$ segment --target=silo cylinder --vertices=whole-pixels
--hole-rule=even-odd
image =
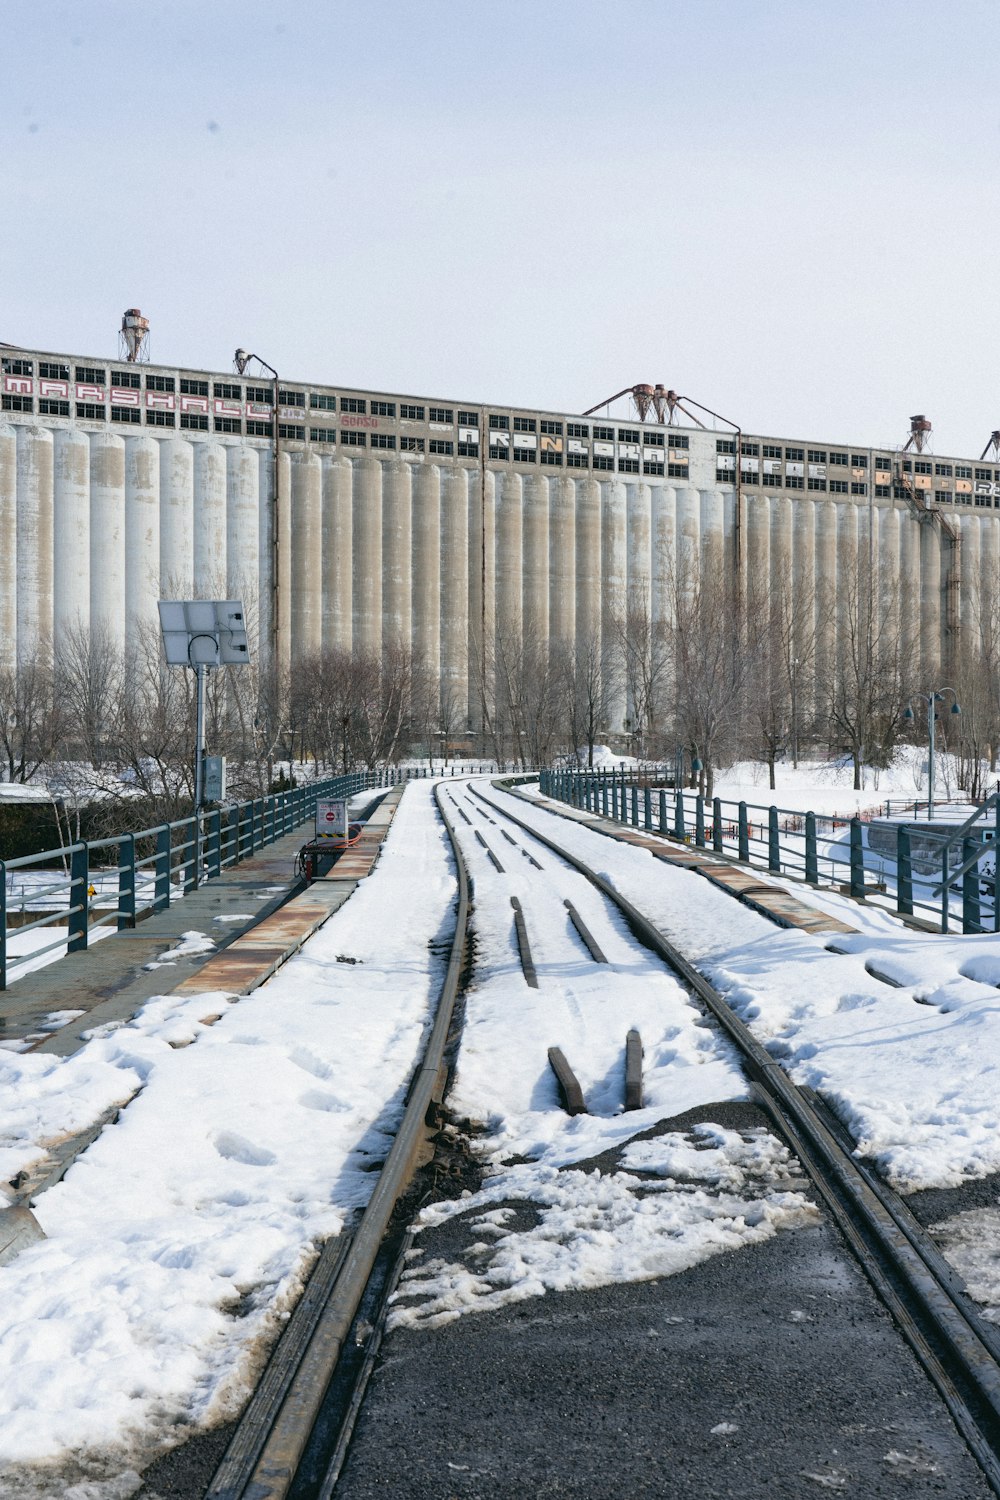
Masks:
[[[323,633],[322,642],[324,651],[350,651],[352,644],[353,585],[353,539],[352,492],[353,472],[350,460],[343,456],[324,461],[322,496]]]
[[[225,592],[226,574],[225,542],[226,538],[226,462],[224,449],[216,443],[199,442],[194,445],[194,584],[198,597],[221,598]]]
[[[17,467],[16,433],[13,427],[0,426],[0,671],[12,670],[16,664],[17,642]]]
[[[24,427],[17,430],[17,522],[16,566],[17,658],[23,663],[51,651],[53,628],[53,442],[51,432],[35,427]]]
[[[56,431],[54,437],[54,544],[53,571],[55,648],[57,657],[67,645],[71,635],[88,631],[90,622],[90,445],[85,432],[69,428]]]
[[[125,443],[116,433],[97,432],[91,435],[90,505],[91,575],[91,595],[90,614],[92,630],[99,629],[115,651],[123,655],[126,646],[125,613],[126,540],[125,535]]]
[[[126,560],[125,591],[126,637],[133,642],[137,635],[155,633],[158,627],[157,603],[159,596],[160,559],[159,508],[160,455],[156,441],[148,436],[126,438],[125,471],[125,542]]]
[[[322,585],[321,522],[321,464],[319,456],[310,452],[296,453],[291,462],[292,503],[291,508],[291,600],[292,658],[295,662],[318,654],[321,648],[322,631],[321,608]]]
[[[412,598],[415,659],[431,685],[438,682],[440,669],[440,584],[441,472],[435,465],[420,465],[415,476],[413,504],[413,565]]]

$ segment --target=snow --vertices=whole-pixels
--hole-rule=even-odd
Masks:
[[[1000,992],[1000,944],[995,936],[942,936],[903,929],[888,913],[870,910],[827,892],[818,900],[800,886],[788,887],[862,929],[857,935],[814,935],[779,927],[693,873],[655,861],[649,852],[626,845],[525,802],[495,791],[489,795],[591,862],[697,964],[795,1080],[821,1092],[858,1140],[858,1153],[870,1158],[900,1191],[951,1186],[1000,1170]],[[894,989],[874,976],[871,969],[899,981]]]
[[[204,934],[196,929],[182,933],[180,942],[174,947],[163,952],[158,958],[143,965],[144,971],[152,971],[159,968],[172,965],[182,958],[201,956],[216,951],[216,944]]]
[[[45,788],[27,783],[0,781],[0,801],[16,804],[37,803],[44,803],[51,804],[52,800],[49,793]]]
[[[133,1101],[34,1209],[47,1237],[4,1269],[0,1329],[0,1490],[63,1496],[78,1479],[121,1477],[193,1430],[232,1415],[247,1393],[323,1238],[340,1232],[369,1197],[377,1175],[366,1169],[385,1155],[441,979],[441,962],[431,947],[453,923],[454,883],[446,840],[435,818],[428,785],[407,790],[374,874],[277,975],[246,998],[215,994],[156,998],[130,1023],[94,1039],[70,1058],[0,1054],[0,1170],[6,1180],[38,1158],[46,1143],[86,1127],[112,1105]]]
[[[930,1231],[940,1248],[962,1277],[970,1296],[983,1306],[984,1317],[993,1322],[1000,1322],[1000,1202],[997,1206],[972,1209],[932,1226]]]
[[[725,800],[744,800],[751,804],[778,807],[848,818],[856,812],[877,808],[888,799],[913,801],[927,796],[927,747],[908,745],[898,745],[889,768],[862,767],[862,790],[853,790],[854,770],[849,758],[833,761],[800,759],[798,767],[780,761],[776,768],[776,789],[770,790],[767,764],[760,762],[737,762],[716,772],[714,794]],[[940,750],[935,755],[936,799],[952,797],[958,792],[957,757]]]
[[[427,1208],[418,1222],[424,1228],[460,1213],[480,1235],[461,1264],[413,1257],[394,1300],[393,1323],[437,1325],[468,1312],[494,1308],[553,1290],[573,1290],[676,1273],[713,1254],[813,1221],[815,1211],[804,1196],[790,1188],[787,1152],[773,1136],[757,1132],[749,1140],[715,1125],[629,1145],[636,1135],[697,1106],[746,1097],[746,1085],[732,1049],[655,957],[639,946],[597,890],[531,839],[504,839],[480,801],[455,788],[447,796],[472,822],[452,818],[475,885],[476,966],[449,1103],[453,1112],[485,1126],[486,1183],[475,1196]],[[549,1046],[561,1046],[581,1082],[589,1113],[571,1118],[563,1112],[547,1057]],[[624,1053],[626,1033],[638,1028],[644,1046],[644,1108],[624,1113]],[[525,985],[513,930],[511,896],[521,901],[540,990]],[[609,961],[595,964],[569,921],[566,899],[573,903]],[[528,1231],[507,1227],[502,1206],[512,1200],[536,1205],[537,1221]],[[622,1149],[619,1169],[608,1172],[576,1165],[611,1149]],[[521,855],[526,846],[543,869],[537,872]],[[488,858],[491,847],[505,871],[499,875]]]
[[[651,1279],[680,1272],[711,1255],[767,1240],[779,1231],[817,1223],[818,1209],[790,1185],[793,1180],[787,1150],[769,1133],[755,1130],[747,1136],[710,1125],[697,1127],[691,1136],[674,1133],[632,1145],[622,1155],[623,1170],[606,1173],[531,1163],[496,1172],[476,1195],[429,1206],[419,1217],[423,1230],[461,1213],[479,1234],[461,1262],[412,1259],[394,1299],[390,1326],[440,1326],[468,1312],[489,1311],[553,1291],[582,1291],[608,1284]],[[509,1200],[531,1203],[538,1211],[536,1221],[529,1230],[507,1227],[511,1209],[479,1210]],[[698,1148],[704,1140],[714,1143],[707,1152]]]
[[[403,1101],[442,975],[441,943],[454,919],[454,885],[447,842],[433,810],[430,780],[408,787],[374,872],[292,960],[253,995],[157,996],[128,1024],[99,1028],[71,1058],[0,1051],[0,1182],[38,1165],[50,1146],[129,1105],[35,1208],[46,1237],[0,1271],[0,1494],[118,1500],[139,1488],[138,1470],[164,1448],[235,1413],[251,1387],[324,1238],[339,1233],[368,1199]],[[454,824],[475,879],[476,965],[450,1103],[454,1113],[480,1125],[485,1176],[479,1192],[424,1210],[422,1229],[459,1216],[473,1228],[472,1245],[452,1261],[429,1255],[419,1234],[391,1312],[395,1324],[431,1326],[527,1297],[672,1274],[705,1258],[816,1222],[795,1163],[768,1131],[731,1129],[711,1118],[711,1107],[747,1096],[734,1051],[591,886],[520,830],[505,838],[466,782],[448,777],[445,794],[472,819]],[[475,788],[584,856],[693,958],[796,1081],[818,1088],[857,1135],[860,1148],[901,1188],[947,1186],[1000,1169],[1000,945],[995,937],[943,938],[905,931],[888,914],[858,907],[829,891],[810,897],[852,920],[858,933],[830,938],[779,928],[700,878],[481,782]],[[998,1207],[937,1226],[943,1244],[1000,1321]],[[571,1119],[561,1109],[546,1050],[559,1045],[580,1077],[590,1113]],[[624,1112],[624,1038],[635,1026],[644,1044],[644,1109]],[[540,989],[525,985],[514,936],[511,895],[521,898]],[[609,960],[595,965],[570,923],[564,900],[571,899]],[[832,1468],[802,1476],[821,1489],[845,1487]],[[663,1124],[698,1106],[706,1122],[683,1130]],[[212,938],[190,932],[165,960],[177,957]],[[723,1407],[714,1435],[728,1441],[734,1430]],[[500,877],[474,834],[478,831],[506,869]],[[885,1462],[906,1472],[914,1460],[892,1450]],[[72,993],[44,1025],[70,1018]]]

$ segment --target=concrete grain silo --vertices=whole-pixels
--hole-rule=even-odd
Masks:
[[[74,631],[99,628],[119,648],[154,623],[157,598],[226,593],[246,597],[256,653],[291,666],[322,651],[382,652],[402,645],[435,691],[442,724],[454,735],[479,729],[487,700],[520,671],[521,654],[554,647],[576,659],[578,681],[594,657],[603,664],[608,692],[604,731],[619,732],[632,713],[620,667],[622,631],[669,625],[677,602],[694,598],[701,581],[727,578],[781,603],[793,628],[795,657],[826,680],[851,649],[860,593],[875,570],[880,637],[895,640],[916,688],[952,671],[1000,600],[1000,461],[937,460],[925,450],[877,449],[743,437],[739,461],[732,434],[603,420],[292,383],[279,394],[242,376],[147,366],[139,346],[116,362],[8,348],[3,351],[3,424],[0,428],[0,670],[65,650]],[[820,689],[801,713],[823,708]]]

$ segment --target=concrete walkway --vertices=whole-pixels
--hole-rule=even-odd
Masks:
[[[0,997],[0,1041],[40,1037],[35,1050],[67,1055],[82,1045],[82,1033],[100,1024],[128,1019],[151,995],[172,992],[180,982],[202,968],[218,949],[223,948],[280,906],[301,883],[294,880],[294,856],[309,835],[310,825],[304,825],[185,896],[175,898],[168,910],[142,920],[134,929],[112,934],[85,951],[68,955],[13,982]],[[186,932],[199,932],[214,945],[213,949],[161,963],[163,955],[177,946]],[[84,1014],[49,1035],[40,1031],[49,1015],[65,1010],[80,1010]]]

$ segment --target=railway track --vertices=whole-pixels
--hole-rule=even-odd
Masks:
[[[852,1156],[853,1143],[817,1096],[795,1086],[716,991],[659,928],[571,849],[495,799],[469,788],[483,821],[473,829],[497,873],[528,864],[539,870],[539,845],[590,881],[624,919],[635,938],[679,978],[737,1049],[755,1098],[801,1163],[818,1196],[939,1393],[994,1493],[1000,1496],[1000,1336],[980,1319],[957,1277],[899,1196]],[[380,1315],[407,1246],[405,1225],[392,1226],[393,1212],[414,1175],[446,1083],[445,1049],[452,1025],[466,950],[470,887],[453,814],[474,825],[450,789],[437,788],[437,804],[451,839],[459,880],[458,914],[445,980],[426,1054],[412,1082],[403,1121],[370,1202],[350,1241],[328,1244],[204,1500],[330,1500],[368,1376],[378,1352]],[[519,903],[513,910],[525,982],[538,984]],[[628,1040],[629,1087],[641,1093],[640,1044],[633,1033]],[[606,961],[589,934],[582,938],[594,964]]]
[[[637,907],[564,845],[477,791],[471,794],[576,869],[600,891],[626,919],[637,938],[681,978],[737,1048],[756,1098],[803,1166],[835,1223],[937,1390],[994,1492],[1000,1496],[1000,1334],[979,1316],[955,1273],[900,1196],[852,1155],[854,1143],[817,1094],[797,1087],[705,978]]]
[[[454,851],[458,883],[456,924],[435,1016],[422,1059],[410,1083],[403,1117],[371,1198],[352,1235],[327,1242],[307,1286],[205,1495],[205,1500],[282,1500],[297,1493],[317,1498],[331,1494],[358,1402],[355,1386],[340,1393],[340,1421],[322,1410],[359,1314],[378,1311],[369,1304],[392,1286],[397,1265],[382,1267],[382,1287],[372,1287],[396,1206],[412,1181],[426,1147],[446,1081],[446,1054],[468,937],[469,884],[454,830],[445,818]],[[317,1435],[320,1455],[309,1449],[318,1423],[331,1433],[326,1443]],[[376,1351],[370,1347],[358,1373],[363,1380]],[[306,1462],[319,1473],[305,1475]],[[441,789],[435,795],[441,809]],[[400,1250],[390,1257],[398,1263]]]

